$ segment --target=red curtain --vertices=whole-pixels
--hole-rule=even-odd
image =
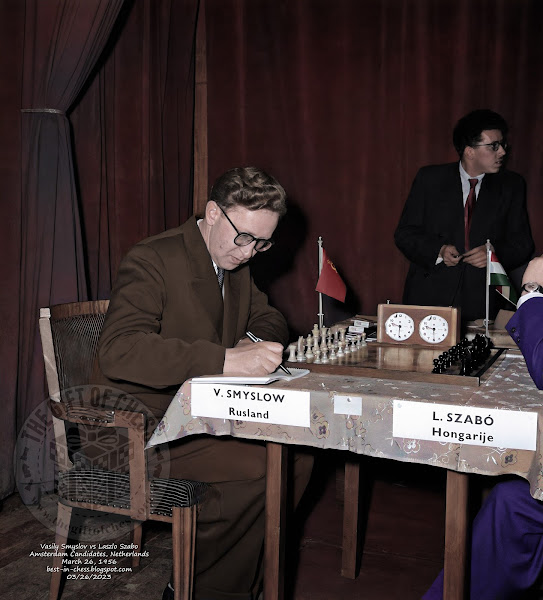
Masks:
[[[458,160],[451,141],[455,121],[474,108],[488,107],[502,114],[510,124],[513,149],[509,166],[526,177],[529,191],[528,204],[539,254],[543,251],[542,215],[543,173],[540,165],[543,124],[540,108],[543,96],[541,28],[543,24],[543,3],[536,0],[293,0],[207,0],[209,147],[209,181],[226,169],[239,164],[254,164],[270,170],[284,185],[290,197],[290,210],[279,233],[280,243],[255,265],[260,281],[268,287],[274,304],[285,314],[296,333],[307,335],[316,321],[317,239],[322,235],[325,249],[349,288],[346,312],[375,314],[378,302],[400,302],[407,263],[395,246],[392,237],[413,178],[419,166]]]
[[[121,258],[132,245],[144,238],[183,223],[192,213],[192,143],[194,100],[194,43],[198,0],[135,0],[129,13],[122,19],[122,31],[112,42],[112,50],[71,116],[83,220],[84,244],[89,276],[89,294],[92,299],[108,298]]]
[[[69,123],[66,113],[79,93],[104,47],[124,0],[89,0],[83,3],[76,0],[27,0],[25,6],[21,152],[22,192],[20,208],[21,238],[20,280],[17,298],[20,312],[18,336],[18,361],[16,403],[18,429],[33,409],[45,400],[41,349],[37,326],[39,307],[62,302],[87,299],[86,273],[72,157]],[[31,479],[21,492],[30,500],[34,498]],[[22,473],[21,477],[26,480],[28,476]]]

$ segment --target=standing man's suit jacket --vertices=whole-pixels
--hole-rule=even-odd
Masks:
[[[538,388],[543,390],[543,298],[539,297],[534,297],[522,303],[505,327],[522,352],[531,376]]]
[[[446,267],[444,263],[434,264],[443,245],[454,245],[460,253],[464,253],[464,211],[462,189],[458,162],[444,165],[427,166],[420,169],[414,181],[395,234],[396,245],[411,263],[406,280],[403,301],[408,304],[447,306],[460,306],[463,320],[479,319],[485,316],[485,301],[486,269],[475,268],[462,262],[457,267]],[[524,179],[518,174],[506,170],[484,176],[473,212],[470,233],[470,248],[485,245],[488,238],[492,244],[498,258],[507,272],[530,260],[534,247],[526,207],[526,192]],[[493,293],[492,298],[491,316],[498,311],[497,294]]]
[[[190,377],[222,373],[226,348],[232,348],[250,330],[264,340],[287,343],[288,331],[284,317],[268,304],[266,295],[259,291],[252,280],[248,264],[225,274],[223,300],[211,258],[198,227],[196,218],[192,217],[184,225],[142,241],[132,248],[121,263],[99,343],[99,365],[102,375],[100,380],[136,396],[158,417],[162,416],[180,385]]]

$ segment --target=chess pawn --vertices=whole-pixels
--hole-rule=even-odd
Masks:
[[[329,356],[330,360],[334,360],[337,359],[338,355],[336,355],[336,352],[334,346],[332,345]]]
[[[314,354],[315,358],[313,362],[315,363],[313,364],[321,364],[321,352],[319,348],[317,347],[318,348],[314,349]]]
[[[304,349],[302,346],[301,350],[299,347],[297,354],[297,362],[306,362],[306,358],[305,356]]]
[[[321,361],[323,364],[328,363],[330,362],[328,358],[328,349],[325,345],[324,349],[321,350]]]
[[[289,353],[288,362],[296,362],[296,353],[297,345],[293,343],[288,346]]]
[[[307,346],[307,350],[305,356],[305,357],[308,361],[314,358],[312,347],[309,343]]]
[[[340,357],[344,356],[345,354],[343,348],[344,344],[345,343],[340,340],[339,342],[338,340],[338,349],[337,356]]]
[[[366,338],[366,333],[362,333],[360,337],[360,347],[365,346],[367,345]]]

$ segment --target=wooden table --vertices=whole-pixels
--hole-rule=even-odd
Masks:
[[[190,435],[204,433],[267,441],[268,461],[266,506],[265,600],[283,600],[283,566],[285,527],[283,506],[285,497],[285,456],[289,445],[303,445],[340,450],[374,457],[427,464],[448,469],[447,486],[445,557],[445,599],[459,600],[463,597],[467,519],[468,472],[489,475],[516,474],[530,481],[532,497],[543,499],[542,463],[543,449],[540,429],[538,429],[537,451],[532,451],[410,439],[392,438],[393,401],[401,399],[418,402],[543,413],[543,393],[536,389],[527,371],[522,355],[517,350],[506,350],[481,378],[480,385],[449,385],[432,380],[426,382],[314,372],[305,377],[289,382],[273,383],[265,388],[304,390],[310,391],[311,412],[310,427],[294,427],[258,422],[192,417],[190,405],[190,382],[184,385],[174,399],[149,444],[156,444]],[[356,559],[359,467],[357,461],[346,460],[343,571],[344,576],[354,577]],[[362,414],[358,416],[334,414],[333,399],[336,394],[346,394],[362,397]]]

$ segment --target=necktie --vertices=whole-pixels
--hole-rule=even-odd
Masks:
[[[469,178],[470,188],[464,209],[465,240],[465,251],[469,250],[470,246],[469,239],[469,235],[471,223],[472,214],[475,201],[475,188],[478,182],[478,178]]]
[[[224,277],[224,269],[219,267],[217,267],[217,277],[220,289],[222,289],[223,285]]]

